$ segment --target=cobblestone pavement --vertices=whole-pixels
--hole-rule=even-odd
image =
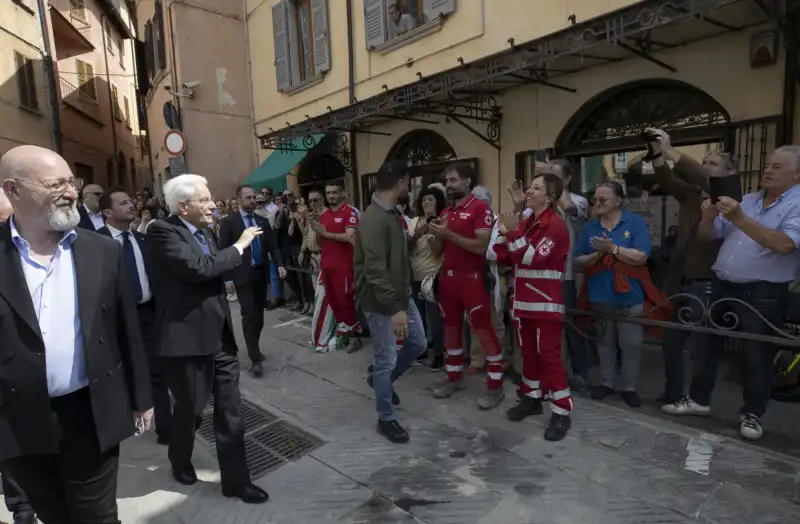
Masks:
[[[122,523],[168,524],[398,524],[402,523],[457,524],[639,524],[652,523],[787,524],[800,522],[800,461],[729,438],[577,398],[573,427],[567,439],[555,444],[542,440],[547,415],[512,424],[502,414],[513,405],[514,391],[509,383],[502,408],[482,413],[474,404],[483,387],[480,378],[470,378],[468,388],[450,400],[431,399],[431,385],[444,377],[417,366],[396,384],[402,403],[398,411],[399,420],[412,436],[407,445],[392,445],[376,433],[373,393],[364,381],[371,354],[369,346],[351,356],[341,352],[317,355],[309,350],[310,321],[284,311],[269,312],[261,347],[267,355],[264,379],[254,380],[243,373],[241,387],[245,398],[325,441],[323,446],[257,480],[271,495],[271,501],[264,506],[250,506],[221,497],[214,457],[199,442],[194,457],[201,482],[192,487],[179,486],[170,477],[165,449],[157,445],[153,435],[130,439],[123,447],[118,492]],[[233,309],[238,330],[238,311]]]

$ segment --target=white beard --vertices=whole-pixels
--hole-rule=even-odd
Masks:
[[[76,228],[80,222],[80,215],[78,211],[76,202],[72,202],[71,208],[59,207],[57,203],[54,203],[48,208],[46,221],[47,230],[61,232],[67,231]]]

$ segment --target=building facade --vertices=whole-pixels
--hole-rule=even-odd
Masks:
[[[158,188],[171,176],[189,171],[206,176],[213,194],[219,198],[231,198],[238,183],[255,168],[255,140],[252,127],[250,94],[248,80],[244,13],[241,2],[218,0],[197,0],[190,2],[178,0],[137,0],[136,7],[147,72],[147,84],[142,90],[149,134],[152,159]],[[173,156],[167,152],[164,143],[165,136],[172,129],[180,130],[185,137],[186,149],[182,156]]]
[[[582,170],[575,189],[591,192],[600,179],[626,174],[645,145],[640,133],[649,125],[669,128],[675,142],[698,154],[710,148],[726,148],[738,157],[751,188],[755,188],[765,155],[776,146],[793,141],[800,122],[800,112],[794,102],[797,88],[798,44],[787,20],[797,20],[797,2],[738,0],[395,0],[246,0],[255,133],[260,139],[259,159],[309,149],[296,171],[300,188],[342,175],[362,205],[372,192],[373,174],[388,158],[402,158],[413,168],[415,188],[439,178],[447,162],[472,162],[482,183],[495,195],[494,206],[505,211],[511,205],[506,189],[512,180],[529,178],[535,161],[558,155],[568,157]],[[647,168],[635,183],[647,182]]]
[[[0,154],[20,144],[32,144],[57,150],[69,163],[78,179],[107,187],[120,186],[133,191],[152,184],[148,163],[142,152],[137,110],[136,63],[134,56],[133,24],[128,5],[118,0],[15,0],[0,4],[0,18],[3,30],[0,34],[0,53],[3,57],[0,73],[3,83],[0,110]]]
[[[46,30],[36,0],[17,0],[0,2],[0,83],[0,155],[19,145],[30,144],[55,149],[56,133],[53,118],[53,87],[49,80],[47,61],[49,53],[46,49],[44,34]]]
[[[60,99],[60,117],[62,153],[72,167],[77,177],[88,183],[97,183],[106,188],[119,186],[129,190],[141,189],[152,184],[146,160],[142,155],[140,131],[137,112],[136,67],[134,39],[135,29],[128,4],[117,0],[51,0],[49,9],[54,45],[54,54]]]

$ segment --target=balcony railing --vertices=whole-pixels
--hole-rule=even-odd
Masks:
[[[96,87],[86,84],[82,87],[78,87],[61,75],[60,80],[61,97],[63,102],[92,120],[101,125],[104,125],[101,109],[98,101],[91,97],[96,95]]]

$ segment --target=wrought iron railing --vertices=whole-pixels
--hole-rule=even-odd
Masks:
[[[87,88],[82,89],[60,75],[60,87],[62,100],[79,111],[84,113],[93,119],[100,120],[102,117],[98,101],[91,98],[91,94]]]

